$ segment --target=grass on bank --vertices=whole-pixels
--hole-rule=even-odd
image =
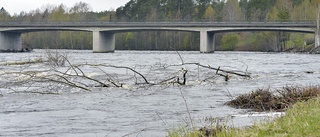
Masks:
[[[198,129],[194,129],[193,131],[188,131],[185,129],[180,129],[168,132],[170,137],[242,137],[265,137],[300,136],[316,137],[320,137],[320,91],[319,87],[296,88],[290,87],[286,87],[282,90],[277,92],[277,95],[267,93],[267,90],[262,90],[254,91],[249,94],[242,95],[241,100],[246,95],[251,100],[258,99],[259,108],[264,103],[259,101],[264,100],[263,97],[266,97],[264,101],[268,100],[272,102],[276,100],[280,100],[280,103],[287,103],[284,108],[290,108],[288,109],[281,109],[281,111],[286,110],[286,114],[284,116],[268,121],[264,122],[256,123],[251,127],[247,128],[233,128],[218,124],[211,127],[207,127]],[[272,103],[265,103],[268,105],[273,106]],[[258,94],[255,92],[260,92],[263,94]],[[287,97],[285,98],[279,99],[279,97]],[[248,104],[246,100],[244,104]],[[249,105],[247,106],[252,106],[251,102]],[[266,94],[267,96],[261,96]],[[266,107],[262,107],[265,110]],[[269,97],[271,97],[271,101]]]
[[[283,117],[280,117],[268,122],[254,125],[251,129],[243,130],[239,131],[239,135],[244,136],[250,136],[265,137],[269,136],[271,137],[284,136],[311,137],[319,137],[320,135],[320,98],[314,98],[316,99],[311,99],[305,102],[301,102],[297,103],[290,109],[289,109]]]
[[[285,137],[319,137],[320,135],[320,97],[312,99],[294,104],[292,108],[288,109],[285,115],[276,119],[262,123],[257,123],[253,126],[245,129],[230,128],[225,126],[216,126],[205,129],[207,130],[203,130],[186,131],[182,129],[176,130],[169,132],[169,137]]]

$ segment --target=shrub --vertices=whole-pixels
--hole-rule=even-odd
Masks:
[[[232,107],[244,109],[252,109],[255,111],[283,111],[288,108],[290,107],[297,102],[302,101],[306,101],[312,98],[314,98],[320,95],[320,89],[318,86],[314,86],[303,88],[299,87],[287,86],[280,90],[276,90],[278,91],[274,92],[279,94],[275,94],[269,89],[259,89],[248,94],[241,95],[234,99],[226,103],[226,105],[228,105]]]

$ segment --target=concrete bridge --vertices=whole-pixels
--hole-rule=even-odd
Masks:
[[[315,45],[319,47],[319,36],[316,32],[316,22],[0,22],[0,50],[22,50],[21,34],[30,32],[45,31],[85,31],[93,33],[93,52],[101,53],[104,52],[114,52],[115,48],[115,33],[122,32],[149,31],[175,31],[198,32],[200,33],[200,53],[207,53],[214,52],[215,48],[214,42],[216,33],[226,32],[249,31],[281,31],[290,32],[315,33]]]

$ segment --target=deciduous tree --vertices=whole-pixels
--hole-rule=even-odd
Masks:
[[[215,12],[212,6],[210,5],[209,5],[206,10],[205,14],[203,16],[204,19],[208,21],[213,21],[214,20]]]
[[[223,15],[224,15],[223,19],[226,21],[235,21],[239,20],[241,15],[241,11],[240,6],[238,0],[228,0],[223,8]]]

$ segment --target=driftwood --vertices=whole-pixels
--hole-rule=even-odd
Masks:
[[[132,68],[123,66],[108,65],[106,64],[93,64],[90,66],[95,66],[96,67],[101,66],[105,67],[120,68],[129,70],[135,73],[136,74],[137,74],[143,78],[145,82],[145,84],[153,84],[149,82],[146,77],[137,71]],[[86,65],[88,65],[87,63]]]
[[[215,74],[220,76],[225,77],[225,81],[227,81],[231,78],[230,77],[228,74],[231,74],[247,78],[251,78],[251,76],[249,74],[245,73],[241,73],[233,71],[228,70],[224,70],[220,68],[222,67],[215,68],[208,65],[208,66],[200,64],[201,63],[181,63],[183,64],[173,65],[169,65],[164,68],[166,68],[174,66],[178,66],[191,65],[196,65],[200,67],[202,67],[208,69],[214,70],[216,71]],[[222,72],[227,73],[227,74],[222,74],[218,72]]]
[[[6,66],[13,65],[23,65],[34,64],[47,62],[45,60],[41,58],[37,58],[37,59],[25,61],[8,61],[0,64],[1,65],[8,65]]]
[[[202,65],[199,63],[192,63],[201,67],[202,67],[214,70],[216,70],[216,73],[220,72],[218,71],[224,72],[230,74],[232,74],[237,75],[242,77],[251,78],[251,76],[247,74],[243,74],[232,71],[231,71],[220,69],[220,67],[216,68],[209,66]]]
[[[49,52],[51,53],[47,53],[48,57],[43,59],[41,58],[32,60],[22,61],[15,61],[0,63],[0,65],[30,65],[38,63],[42,63],[51,66],[44,70],[38,71],[37,70],[31,71],[27,71],[23,70],[17,71],[4,71],[0,74],[0,78],[6,79],[7,81],[1,83],[0,88],[8,88],[14,90],[10,87],[31,87],[34,85],[42,85],[41,89],[46,89],[45,86],[51,83],[57,86],[63,85],[70,88],[77,88],[86,91],[91,91],[92,89],[97,87],[104,88],[112,87],[123,88],[130,86],[130,84],[117,81],[109,74],[105,70],[105,68],[124,69],[133,72],[135,80],[135,85],[136,89],[145,85],[149,86],[160,85],[160,86],[165,85],[187,85],[188,80],[187,79],[188,69],[184,67],[187,65],[196,65],[196,66],[212,70],[216,71],[215,72],[211,78],[216,77],[224,77],[225,81],[229,81],[231,75],[235,75],[247,78],[251,77],[246,73],[241,73],[233,71],[228,70],[224,70],[219,67],[215,68],[208,65],[203,65],[199,63],[185,63],[181,55],[177,52],[181,60],[181,64],[175,65],[170,65],[163,68],[166,68],[175,66],[179,66],[183,67],[174,74],[167,74],[166,78],[154,81],[149,81],[147,77],[140,72],[131,67],[106,64],[79,64],[75,65],[70,62],[67,57],[58,53],[53,53]],[[105,77],[102,79],[90,77],[80,68],[86,66],[93,68],[98,68],[102,74],[103,73]],[[52,92],[31,91],[29,93],[49,94]],[[56,68],[65,67],[66,65],[69,66],[64,72]],[[205,78],[201,81],[205,81],[210,78]],[[139,83],[137,79],[141,79],[142,82]],[[56,95],[56,92],[52,93]],[[152,71],[148,72],[151,73]]]
[[[237,75],[243,77],[251,78],[251,76],[247,74],[243,74],[232,71],[224,70],[220,69],[220,67],[216,68],[212,67],[208,65],[208,66],[203,65],[199,63],[185,63],[181,55],[178,51],[171,47],[171,48],[175,50],[179,57],[181,61],[181,64],[179,65],[168,65],[171,66],[179,66],[188,65],[192,64],[190,65],[195,65],[205,68],[209,69],[216,70],[216,73],[217,75],[225,77],[225,81],[228,81],[229,80],[229,76],[227,75],[225,75],[218,72],[220,71],[225,73]]]
[[[182,85],[186,85],[187,80],[186,75],[188,71],[187,69],[183,68],[179,71],[179,74],[175,76],[173,76],[164,80],[163,80],[156,85],[161,85],[165,84],[166,85],[170,84],[174,85],[175,84]],[[182,75],[182,83],[180,80],[180,75]]]

